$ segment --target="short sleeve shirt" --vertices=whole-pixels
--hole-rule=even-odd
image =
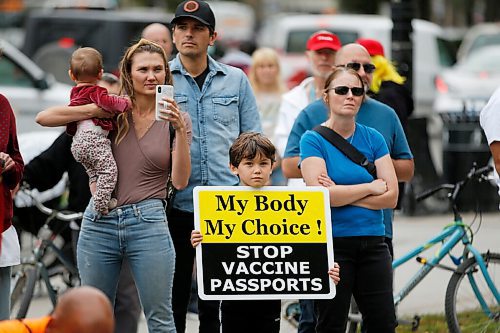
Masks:
[[[314,131],[307,131],[302,137],[300,144],[300,157],[302,161],[310,157],[317,157],[321,158],[325,161],[328,175],[337,185],[352,185],[373,182],[373,178],[365,168],[353,162],[346,156],[318,133]],[[375,210],[349,205],[339,207],[332,207],[331,212],[333,231],[333,237],[366,236],[384,236],[385,232],[382,210]],[[387,146],[384,139],[380,133],[373,129],[357,123],[353,137],[346,139],[362,153],[366,156],[369,161],[373,162],[389,153]]]

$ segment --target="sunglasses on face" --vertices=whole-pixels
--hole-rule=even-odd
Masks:
[[[369,63],[365,64],[363,64],[356,62],[352,62],[344,65],[338,65],[338,67],[344,67],[352,69],[357,72],[358,71],[360,70],[361,66],[363,66],[364,70],[367,74],[370,74],[374,72],[376,68],[375,65]]]
[[[327,91],[334,90],[335,94],[340,95],[347,95],[350,89],[353,96],[362,96],[364,93],[364,88],[360,87],[352,87],[350,88],[346,86],[336,86],[338,87],[334,87],[327,89]]]

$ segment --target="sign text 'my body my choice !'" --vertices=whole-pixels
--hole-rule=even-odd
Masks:
[[[197,248],[198,281],[200,297],[204,299],[240,299],[242,295],[249,299],[320,298],[332,298],[335,292],[327,273],[329,267],[333,265],[333,253],[328,192],[320,187],[295,189],[288,187],[267,187],[260,189],[245,187],[196,187],[194,196],[196,229],[203,233],[203,244]]]

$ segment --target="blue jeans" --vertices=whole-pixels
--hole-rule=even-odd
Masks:
[[[92,199],[84,214],[77,249],[77,258],[82,284],[93,286],[101,290],[114,302],[122,262],[125,258],[129,264],[138,290],[150,333],[176,332],[171,304],[173,279],[175,260],[175,252],[167,225],[164,207],[160,199],[148,199],[135,204],[121,206],[111,211],[108,215],[103,216],[94,211]]]
[[[11,283],[10,285],[11,273],[11,265],[6,267],[0,267],[0,320],[8,320],[10,316],[10,289]]]
[[[301,311],[299,319],[298,333],[315,333],[316,320],[314,312],[314,301],[312,300],[304,299],[299,301]]]

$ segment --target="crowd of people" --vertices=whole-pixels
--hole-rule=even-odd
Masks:
[[[8,319],[11,267],[20,261],[18,237],[12,223],[12,193],[21,180],[40,190],[52,188],[66,171],[70,176],[69,209],[85,211],[77,241],[76,257],[83,286],[65,294],[52,314],[34,321],[0,322],[0,332],[7,332],[4,327],[18,327],[8,332],[22,332],[33,325],[33,332],[74,332],[61,318],[72,316],[81,302],[88,299],[80,311],[96,320],[82,323],[81,332],[93,332],[90,327],[99,321],[103,332],[136,332],[141,307],[146,318],[149,332],[185,332],[187,311],[190,301],[196,246],[203,242],[203,234],[194,228],[193,188],[197,186],[252,186],[280,185],[325,187],[330,194],[331,220],[336,265],[324,269],[337,285],[335,298],[324,300],[300,300],[301,314],[298,332],[344,332],[350,303],[354,297],[363,316],[364,330],[368,332],[394,332],[397,325],[392,293],[392,222],[402,183],[411,181],[414,171],[413,156],[406,137],[407,121],[413,110],[412,96],[404,86],[405,80],[386,57],[382,46],[377,40],[363,39],[343,45],[336,34],[322,30],[310,35],[306,45],[306,54],[312,75],[288,92],[283,84],[278,53],[270,48],[260,48],[253,52],[248,73],[212,58],[208,50],[217,40],[216,19],[208,3],[200,0],[186,0],[179,4],[171,23],[172,31],[159,22],[148,26],[139,40],[126,50],[120,65],[119,78],[104,72],[99,51],[85,47],[76,50],[71,60],[70,75],[76,84],[67,106],[54,106],[38,113],[36,121],[43,126],[66,126],[69,135],[62,133],[49,148],[24,167],[17,141],[14,114],[5,98],[0,95],[0,217],[0,319]],[[199,332],[279,332],[280,303],[274,300],[212,301],[198,299]],[[498,91],[483,112],[481,120],[496,162],[499,167],[498,125],[491,110],[498,104]],[[174,98],[164,98],[160,121],[155,119],[157,85],[174,85]],[[168,216],[165,209],[166,185],[169,174],[177,192]],[[341,146],[349,146],[364,156],[368,163],[358,164]]]

